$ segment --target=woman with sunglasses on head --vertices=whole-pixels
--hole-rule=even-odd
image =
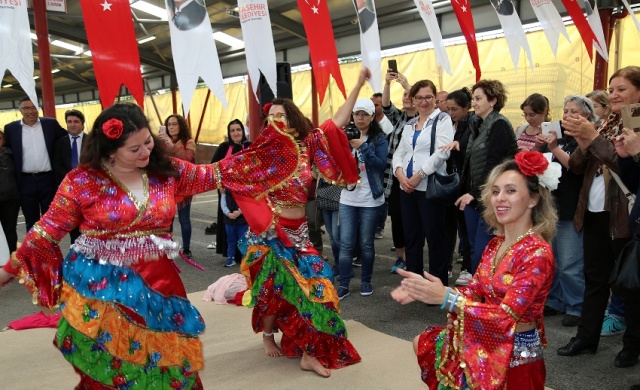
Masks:
[[[227,140],[219,144],[210,163],[214,163],[246,149],[251,145],[246,136],[245,127],[239,119],[234,119],[227,124]],[[229,258],[226,229],[225,230],[224,215],[221,206],[221,193],[225,190],[221,187],[218,192],[217,228],[215,246],[216,252],[227,257],[223,266],[228,267],[235,265],[235,258]]]
[[[290,99],[277,98],[263,108],[267,118],[267,125],[249,149],[220,162],[220,178],[233,177],[239,180],[226,188],[233,193],[248,222],[250,231],[241,244],[242,250],[246,253],[240,269],[247,278],[251,290],[252,322],[254,331],[261,332],[265,354],[272,357],[286,356],[290,357],[303,356],[300,365],[303,370],[311,370],[324,377],[331,376],[331,370],[360,361],[360,356],[347,339],[345,326],[339,315],[339,299],[333,284],[333,271],[309,241],[305,209],[309,187],[312,181],[311,166],[315,164],[322,178],[340,185],[354,185],[358,180],[357,167],[342,127],[348,123],[358,93],[371,74],[365,67],[360,73],[355,86],[344,103],[332,118],[316,129]],[[279,346],[276,342],[274,334],[278,329],[283,333]]]
[[[441,150],[451,152],[451,156],[449,160],[454,163],[457,170],[460,171],[463,166],[471,132],[472,122],[479,122],[480,119],[470,110],[472,101],[471,92],[466,88],[452,92],[447,97],[447,111],[452,119],[455,131],[453,143],[441,147]],[[471,270],[471,260],[470,245],[464,216],[464,212],[453,205],[453,210],[447,208],[447,216],[446,226],[450,227],[447,231],[448,252],[451,264],[457,236],[459,235],[461,241],[460,246],[462,250],[462,258],[461,271],[455,282],[455,286],[464,286],[468,284],[472,277]]]
[[[554,237],[557,218],[550,190],[556,188],[561,170],[558,163],[550,163],[540,152],[519,152],[515,157],[500,164],[491,171],[482,190],[482,199],[486,207],[483,212],[483,217],[496,233],[483,252],[481,263],[468,286],[453,289],[443,286],[440,279],[426,272],[422,276],[399,270],[404,279],[400,286],[392,291],[391,296],[401,304],[419,301],[429,304],[441,304],[440,308],[447,311],[447,327],[429,327],[414,340],[413,344],[422,372],[422,379],[432,389],[477,389],[543,390],[546,374],[543,357],[544,335],[543,308],[554,274],[553,256],[549,243]]]
[[[384,193],[388,203],[389,215],[391,219],[392,235],[393,242],[396,255],[396,260],[394,264],[390,269],[393,274],[399,268],[406,269],[405,250],[405,241],[400,202],[400,195],[401,191],[398,179],[393,173],[392,161],[401,139],[405,124],[417,114],[416,108],[409,95],[411,87],[405,76],[400,73],[388,72],[385,77],[385,84],[383,90],[382,101],[383,111],[394,127],[393,131],[387,135],[388,147],[387,166],[384,172]],[[391,101],[390,96],[390,85],[393,80],[401,84],[404,89],[402,101],[402,109],[397,108]]]
[[[412,86],[409,93],[418,115],[406,123],[398,149],[394,154],[392,162],[394,171],[403,192],[400,194],[402,217],[405,236],[406,270],[420,275],[424,271],[423,254],[424,243],[426,238],[429,255],[429,269],[436,277],[440,278],[443,284],[448,285],[448,262],[446,250],[444,229],[445,223],[445,214],[444,207],[432,200],[426,198],[427,180],[428,176],[437,172],[444,174],[449,153],[439,148],[453,141],[454,131],[450,116],[440,111],[435,105],[436,86],[429,80],[420,80]]]
[[[485,182],[490,171],[502,161],[513,157],[517,150],[517,144],[513,127],[507,118],[499,113],[506,103],[507,94],[503,84],[496,80],[481,80],[472,87],[472,106],[474,113],[480,120],[472,123],[469,141],[461,176],[461,191],[464,195],[458,198],[455,204],[464,211],[471,252],[471,273],[474,273],[479,263],[482,252],[493,236],[481,215],[486,205],[482,205],[481,194],[481,187]]]

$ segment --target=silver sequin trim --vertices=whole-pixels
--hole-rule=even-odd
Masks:
[[[127,238],[103,239],[81,235],[70,248],[81,253],[89,258],[98,260],[102,264],[109,264],[117,266],[128,266],[137,262],[141,259],[149,260],[153,259],[157,259],[165,255],[171,259],[175,258],[179,255],[180,245],[170,239],[153,235]]]

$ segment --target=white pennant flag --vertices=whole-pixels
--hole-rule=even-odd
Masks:
[[[239,15],[245,47],[245,54],[249,76],[252,82],[252,86],[257,100],[259,100],[258,94],[260,75],[262,72],[273,93],[273,96],[277,96],[277,79],[276,58],[269,13],[267,5],[267,0],[238,0]]]
[[[381,50],[377,18],[374,0],[352,0],[355,7],[359,23],[360,33],[361,53],[363,66],[367,67],[371,72],[369,83],[374,92],[382,92]]]
[[[417,8],[425,24],[434,47],[436,58],[438,63],[448,74],[452,75],[451,69],[448,57],[437,20],[434,8],[431,0],[414,0]]]
[[[640,23],[631,8],[627,0],[622,0],[622,1],[625,6],[627,10],[631,16],[639,32],[640,32]]]
[[[533,71],[534,66],[530,49],[522,24],[511,0],[491,0],[492,5],[496,11],[504,33],[514,65],[517,70],[519,60],[520,48],[524,49],[529,61],[530,66]]]
[[[200,76],[216,97],[221,101],[226,109],[227,101],[224,89],[221,70],[205,0],[194,0],[185,2],[179,7],[175,5],[173,0],[166,0],[166,4],[170,28],[172,52],[176,76],[183,104],[184,116],[188,114],[193,94],[197,85]]]
[[[608,62],[608,51],[601,21],[599,14],[597,10],[597,2],[595,5],[595,9],[592,9],[590,4],[588,0],[585,0],[585,7],[587,16],[587,20],[598,41],[594,43],[594,47],[603,59]]]
[[[536,16],[540,23],[554,55],[557,56],[557,51],[560,33],[570,42],[570,39],[564,23],[557,9],[551,0],[530,0],[533,9]]]
[[[27,0],[18,0],[13,2],[9,2],[0,7],[0,82],[7,68],[18,81],[21,87],[39,111],[38,100],[35,89],[33,53],[30,33],[30,29],[27,8]]]

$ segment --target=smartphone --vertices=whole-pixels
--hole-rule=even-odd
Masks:
[[[388,60],[388,72],[397,73],[398,73],[397,63],[395,59],[390,59],[392,60]]]
[[[165,134],[165,135],[167,134],[166,130],[166,126],[162,125],[160,126],[159,127],[159,134]]]
[[[547,136],[550,134],[550,130],[554,130],[556,133],[557,140],[562,138],[562,133],[559,124],[559,122],[542,122],[541,127],[541,131],[543,136]]]

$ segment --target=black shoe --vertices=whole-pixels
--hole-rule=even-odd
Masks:
[[[567,327],[574,327],[578,325],[580,321],[581,317],[579,316],[572,315],[568,314],[565,314],[561,322],[562,326]]]
[[[561,314],[563,314],[563,313],[549,306],[546,305],[545,304],[543,313],[544,317],[549,317]]]
[[[217,231],[217,223],[213,222],[209,227],[208,225],[205,229],[205,235],[215,235]]]
[[[360,258],[354,258],[352,262],[352,266],[355,267],[362,267],[362,264]]]
[[[184,255],[190,259],[194,258],[193,257],[193,256],[192,252],[188,249],[184,249],[183,252]]]
[[[558,349],[557,354],[561,356],[574,356],[579,354],[584,351],[587,351],[593,354],[597,352],[597,345],[591,344],[584,340],[573,337],[567,345]]]
[[[636,363],[637,365],[639,353],[631,351],[627,349],[624,349],[618,353],[614,360],[614,366],[620,368],[624,368],[634,366]]]
[[[632,385],[630,388],[630,390],[640,390],[640,384],[635,384],[637,385]]]

